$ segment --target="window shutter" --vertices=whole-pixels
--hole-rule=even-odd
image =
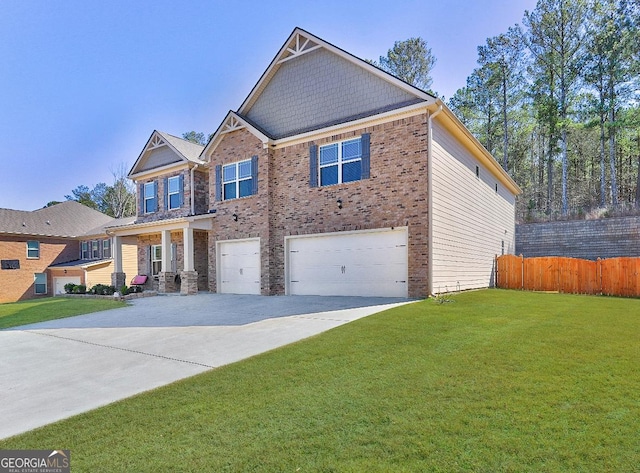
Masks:
[[[318,187],[318,159],[317,152],[318,148],[316,144],[311,144],[309,150],[310,158],[309,163],[310,161],[310,177],[309,181],[310,187]]]
[[[362,179],[370,179],[370,134],[366,133],[361,136],[361,147],[362,153],[361,157],[362,171]]]
[[[184,175],[180,173],[179,178],[179,205],[181,208],[183,204],[184,184]],[[193,183],[190,184],[193,186]]]
[[[144,184],[140,184],[139,199],[139,215],[144,215]]]
[[[156,180],[157,181],[153,181],[154,195],[154,199],[153,212],[157,211],[159,208],[158,201],[159,203],[158,192],[158,181]]]
[[[171,250],[171,272],[176,273],[177,271],[177,245],[176,243],[172,243]]]
[[[168,207],[169,193],[168,182],[168,178],[165,177],[163,180],[164,186],[164,211],[168,210],[169,206]]]
[[[222,165],[216,165],[215,170],[215,200],[218,201],[222,201]]]
[[[147,268],[146,273],[149,277],[152,276],[152,272],[151,253],[151,246],[147,244],[146,249],[146,262]]]
[[[258,156],[256,155],[252,156],[251,160],[252,180],[252,195],[254,195],[258,193]]]

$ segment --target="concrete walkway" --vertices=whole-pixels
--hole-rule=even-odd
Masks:
[[[135,300],[129,307],[9,329],[0,332],[0,438],[4,438],[81,413],[148,390],[309,337],[368,315],[409,302],[401,299],[299,296],[276,297],[200,294],[192,297],[174,297],[162,296]]]

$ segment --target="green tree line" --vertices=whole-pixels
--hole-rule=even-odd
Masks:
[[[478,48],[478,66],[469,76],[465,87],[458,90],[447,104],[514,178],[524,191],[517,203],[518,217],[523,220],[562,218],[607,212],[619,213],[640,210],[640,37],[640,3],[633,0],[539,0],[533,12],[525,11],[522,25],[515,25]]]

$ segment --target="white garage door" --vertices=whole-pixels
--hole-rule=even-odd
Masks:
[[[259,239],[252,239],[248,240],[235,240],[219,242],[217,247],[218,253],[218,272],[219,292],[223,293],[246,294],[260,294],[260,243]]]
[[[408,297],[407,275],[408,273],[407,228],[401,229],[322,234],[310,236],[287,238],[288,294],[295,295],[341,295],[364,296]]]
[[[64,286],[69,283],[72,283],[78,285],[80,284],[81,280],[80,276],[76,276],[72,277],[54,277],[54,286],[55,290],[54,294],[58,295],[59,294],[65,294]]]

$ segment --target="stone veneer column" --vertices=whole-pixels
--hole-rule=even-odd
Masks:
[[[160,272],[158,275],[158,292],[163,293],[167,293],[176,292],[177,290],[175,281],[176,273],[170,272]]]
[[[198,293],[198,275],[197,271],[183,271],[181,274],[181,295],[193,295]]]
[[[111,273],[111,283],[115,288],[118,292],[122,286],[126,284],[126,274],[123,272],[115,272]]]

